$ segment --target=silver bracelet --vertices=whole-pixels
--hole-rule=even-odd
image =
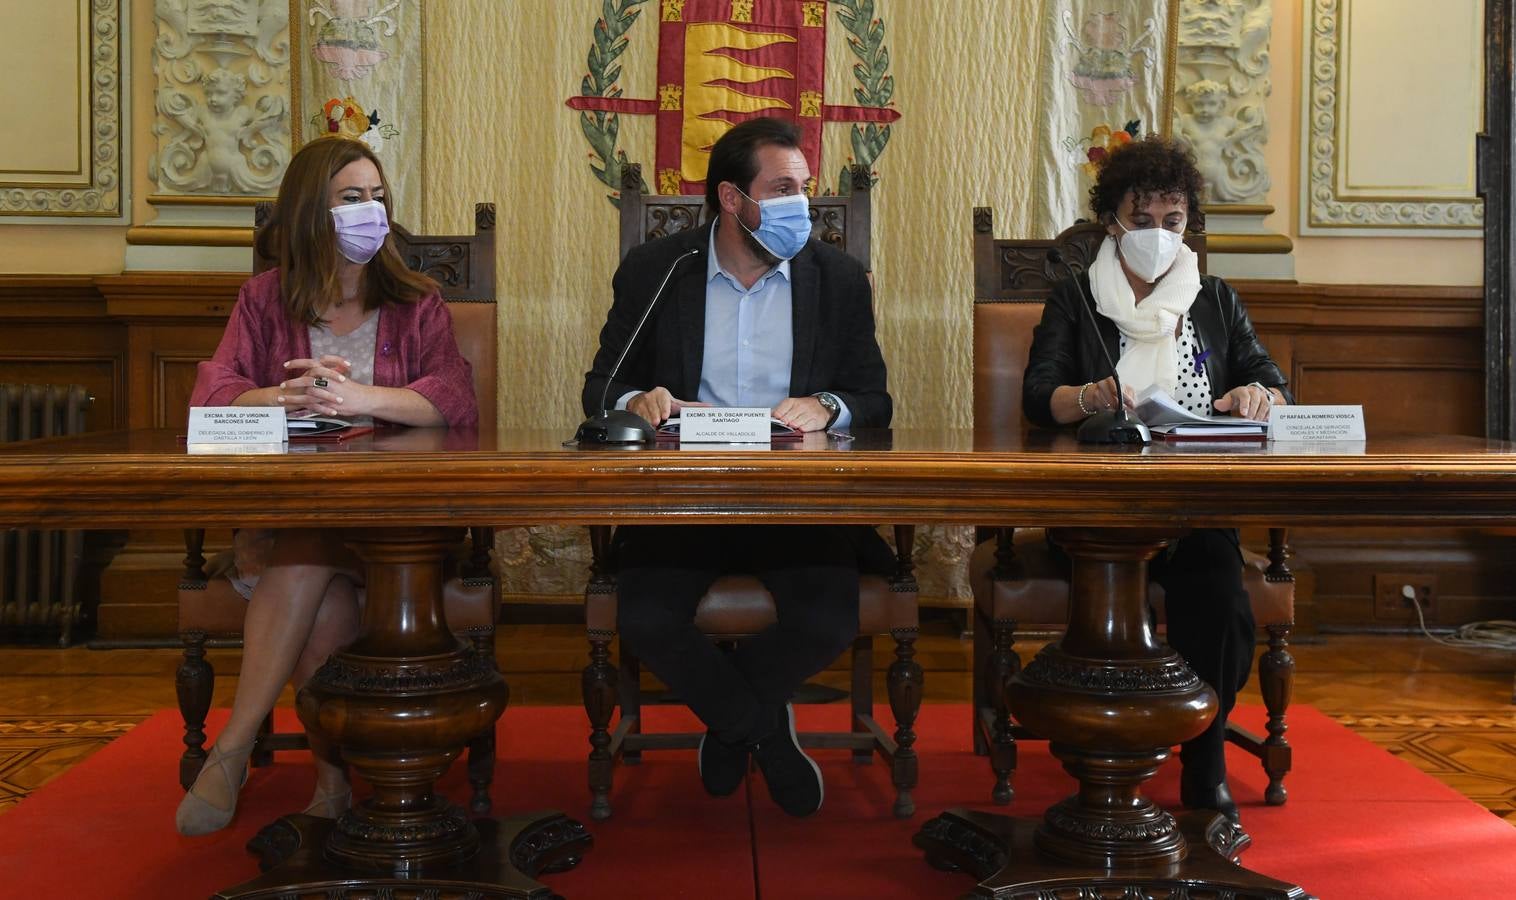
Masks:
[[[1254,381],[1247,386],[1259,388],[1265,395],[1266,400],[1270,408],[1275,402],[1272,390],[1258,382]]]
[[[1096,411],[1086,407],[1084,400],[1085,394],[1088,388],[1092,386],[1094,382],[1088,382],[1079,388],[1076,400],[1079,411],[1086,417],[1094,415]]]

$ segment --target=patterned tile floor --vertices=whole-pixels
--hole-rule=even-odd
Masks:
[[[1457,650],[1414,637],[1327,636],[1296,643],[1297,677],[1293,700],[1314,706],[1516,825],[1516,705],[1511,705],[1516,653]],[[0,647],[0,813],[158,709],[176,705],[172,678],[179,654],[172,650],[61,650]],[[498,642],[500,666],[511,683],[513,704],[579,704],[579,672],[585,661],[581,627],[504,626]],[[964,702],[969,696],[970,645],[944,621],[927,630],[918,646],[926,674],[927,702]],[[220,673],[236,672],[240,658],[238,651],[212,651],[211,660]],[[225,673],[216,683],[215,703],[230,704],[236,680]],[[831,686],[845,688],[848,674],[838,665],[817,679]],[[1037,650],[1039,641],[1016,646],[1024,659]],[[891,655],[876,652],[876,666],[886,666]],[[1259,702],[1252,684],[1244,702]]]
[[[1516,826],[1516,706],[1509,712],[1501,713],[1478,709],[1428,713],[1338,714],[1333,717],[1360,735],[1447,784]]]
[[[0,814],[4,812],[47,782],[130,729],[145,717],[141,716],[59,716],[37,717],[17,716],[0,718]]]

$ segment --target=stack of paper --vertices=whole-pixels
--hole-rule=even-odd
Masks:
[[[353,427],[353,422],[340,418],[314,415],[299,417],[293,416],[286,418],[286,427],[288,435],[292,437],[301,436],[318,435]]]
[[[1173,436],[1222,437],[1226,436],[1263,438],[1267,432],[1267,422],[1224,415],[1203,416],[1193,413],[1183,407],[1163,389],[1155,385],[1144,390],[1136,398],[1136,416],[1156,435]]]

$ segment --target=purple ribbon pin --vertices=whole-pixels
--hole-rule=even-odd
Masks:
[[[1194,358],[1194,369],[1197,376],[1202,374],[1204,361],[1211,355],[1211,350],[1208,349],[1196,354]]]

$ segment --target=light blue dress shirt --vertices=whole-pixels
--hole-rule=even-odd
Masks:
[[[748,288],[722,267],[716,253],[713,228],[711,233],[706,280],[704,351],[697,400],[719,407],[774,407],[788,396],[793,352],[791,268],[788,260],[779,262]]]
[[[791,262],[783,260],[746,289],[741,282],[722,267],[716,253],[714,226],[710,231],[705,306],[704,343],[700,383],[696,400],[718,407],[766,407],[772,409],[789,396],[793,355]],[[831,428],[846,429],[852,418],[845,402]],[[619,399],[618,408],[624,408],[633,392]]]

